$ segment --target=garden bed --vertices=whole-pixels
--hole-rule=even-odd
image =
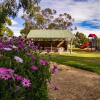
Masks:
[[[48,100],[48,92],[47,83],[50,82],[50,78],[52,69],[50,69],[50,66],[48,61],[39,56],[40,55],[39,52],[40,52],[38,46],[33,43],[32,41],[24,39],[20,37],[14,37],[10,39],[6,38],[0,38],[0,100]]]

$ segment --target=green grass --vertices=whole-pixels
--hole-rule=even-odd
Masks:
[[[90,71],[95,72],[99,74],[100,74],[100,53],[96,53],[92,52],[93,53],[87,52],[77,52],[75,53],[70,54],[66,53],[61,55],[57,54],[53,54],[49,56],[51,56],[51,61],[59,63],[59,64],[68,65],[72,67],[78,68]],[[46,58],[47,58],[47,55],[43,56]]]

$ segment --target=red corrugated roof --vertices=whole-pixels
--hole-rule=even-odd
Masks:
[[[96,37],[96,35],[94,34],[89,34],[88,38],[89,37]]]

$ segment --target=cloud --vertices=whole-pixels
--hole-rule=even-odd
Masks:
[[[23,29],[24,25],[23,27],[23,24],[25,21],[19,17],[17,17],[13,19],[11,17],[12,25],[10,26],[8,26],[14,33],[15,36],[19,36],[20,34],[20,30]]]
[[[67,12],[67,13],[71,14],[71,16],[75,19],[75,23],[74,23],[77,27],[79,31],[82,31],[87,34],[91,32],[100,34],[100,10],[99,3],[100,5],[100,0],[43,0],[40,2],[40,6],[43,8],[49,8],[47,7],[57,10],[58,14],[61,13]]]
[[[20,27],[16,26],[18,27],[14,26],[9,26],[10,29],[14,32],[14,36],[20,36],[20,30],[24,27]]]
[[[90,29],[82,27],[77,27],[79,28],[75,31],[72,32],[74,33],[78,32],[76,31],[84,33],[88,38],[88,36],[91,32],[92,33],[98,35],[96,36],[100,38],[100,30],[96,29]]]
[[[90,29],[100,29],[100,25],[99,20],[85,20],[87,21],[83,21],[75,24],[78,26],[84,27]]]
[[[99,13],[100,9],[99,4],[100,4],[100,0],[96,0],[99,2],[95,2],[92,0],[88,0],[92,2],[83,2],[85,3],[81,2],[76,2],[73,0],[57,0],[51,1],[53,0],[47,0],[47,1],[42,0],[41,3],[43,5],[40,7],[44,7],[44,8],[48,7],[52,8],[51,7],[57,10],[59,14],[60,13],[67,12],[71,14],[73,18],[75,18],[76,21],[81,21],[85,20],[89,18],[91,18],[98,14],[99,19],[100,17],[100,11]],[[42,2],[43,1],[43,4]]]
[[[5,0],[0,0],[0,3],[3,3],[4,1]]]
[[[48,8],[49,7],[57,10],[58,14],[59,13],[67,12],[71,14],[73,18],[75,18],[76,21],[81,21],[89,19],[93,19],[91,18],[96,17],[97,14],[99,16],[96,18],[100,18],[100,11],[99,13],[100,9],[99,4],[100,4],[100,0],[85,0],[84,4],[83,2],[75,2],[75,0],[43,0],[40,2],[40,6],[43,8]]]
[[[89,0],[72,0],[75,2],[87,2]]]
[[[77,26],[78,30],[79,31],[83,31],[84,33],[89,34],[91,32],[95,33],[100,34],[100,10],[99,3],[100,5],[100,0],[40,0],[42,1],[38,4],[40,5],[42,9],[45,8],[51,8],[57,10],[58,14],[66,12],[70,14],[71,14],[71,16],[75,19],[75,23],[73,23]],[[13,26],[12,27],[15,32],[15,34],[19,35],[19,32],[18,29],[19,31],[22,27],[22,20],[20,20],[22,15],[23,15],[23,9],[20,9],[19,13],[18,14],[18,18],[20,18],[16,21],[17,20],[13,20],[17,22],[13,22]],[[14,27],[15,25],[16,27],[16,28]]]
[[[99,26],[100,29],[100,20],[94,19],[95,20],[91,20],[91,23],[97,26]]]
[[[12,25],[18,25],[18,22],[12,19],[11,18]]]

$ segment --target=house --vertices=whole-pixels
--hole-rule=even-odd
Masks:
[[[70,44],[70,48],[72,48],[72,43],[74,36],[71,31],[67,30],[31,30],[28,35],[27,38],[31,39],[36,43],[37,43],[42,47],[44,48],[42,49],[46,49],[46,48],[51,50],[52,51],[58,51],[59,48],[64,48],[64,50],[68,50],[68,44]],[[71,52],[71,49],[70,50]]]

